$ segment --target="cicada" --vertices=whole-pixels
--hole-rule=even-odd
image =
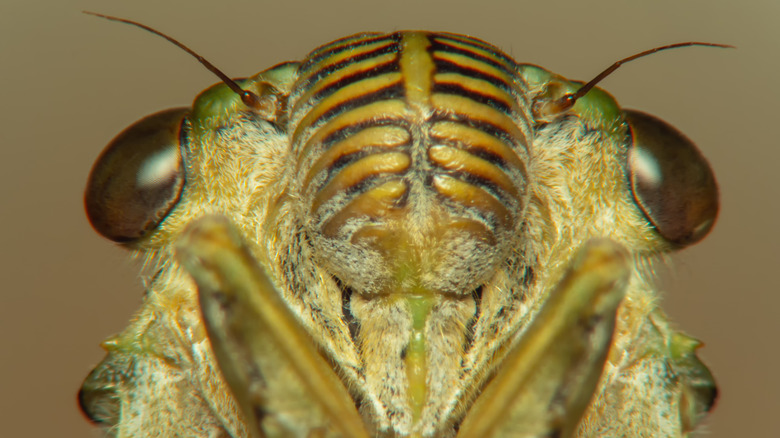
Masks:
[[[88,376],[78,396],[85,415],[116,437],[675,437],[689,434],[713,406],[717,388],[707,367],[695,355],[700,342],[674,329],[659,306],[653,268],[669,253],[701,240],[713,226],[718,210],[718,189],[710,167],[692,142],[668,124],[650,115],[622,108],[607,92],[518,61],[480,39],[449,33],[404,31],[356,34],[319,47],[301,61],[281,64],[243,80],[227,80],[202,92],[191,107],[167,110],[142,119],[115,138],[98,158],[86,187],[88,220],[100,234],[129,248],[144,260],[146,293],[142,307],[125,331],[102,343],[108,355]]]

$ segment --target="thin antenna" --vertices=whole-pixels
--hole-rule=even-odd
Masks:
[[[240,96],[243,103],[250,108],[258,108],[262,106],[259,96],[252,92],[241,88],[237,83],[208,61],[203,57],[177,40],[153,28],[135,21],[88,11],[82,11],[83,13],[118,22],[129,24],[140,28],[164,38],[197,59],[200,63],[213,73],[233,91]]]
[[[622,59],[616,62],[603,71],[575,92],[567,94],[556,100],[545,105],[545,112],[552,114],[556,114],[567,110],[573,106],[579,98],[583,97],[587,93],[600,82],[624,64],[634,60],[663,50],[693,46],[699,46],[725,48],[736,48],[731,45],[701,42],[682,42],[658,47],[644,51]]]

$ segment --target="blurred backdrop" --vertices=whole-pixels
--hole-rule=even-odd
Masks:
[[[624,106],[644,110],[671,122],[696,142],[712,164],[721,185],[722,209],[719,222],[708,239],[676,256],[676,268],[664,274],[663,306],[682,329],[707,343],[700,353],[719,381],[722,396],[701,437],[776,436],[778,428],[778,324],[780,241],[775,223],[780,215],[777,164],[780,159],[777,76],[780,69],[780,2],[768,0],[527,1],[523,0],[269,1],[4,1],[0,2],[0,228],[0,280],[0,421],[3,437],[87,437],[100,435],[80,416],[74,399],[82,380],[103,355],[98,342],[123,328],[141,301],[142,289],[135,267],[125,252],[90,230],[83,212],[82,191],[91,165],[106,143],[130,123],[160,109],[190,104],[196,94],[218,80],[190,57],[161,39],[134,28],[83,15],[84,8],[141,21],[184,41],[233,77],[248,76],[282,61],[299,59],[318,45],[363,30],[429,29],[471,34],[499,46],[520,61],[534,63],[567,77],[587,80],[617,59],[654,46],[690,40],[734,44],[738,50],[691,48],[661,53],[626,66],[601,84]]]

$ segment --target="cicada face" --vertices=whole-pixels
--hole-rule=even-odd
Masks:
[[[357,34],[320,47],[300,61],[280,65],[239,82],[260,98],[251,107],[221,83],[203,92],[190,108],[166,111],[143,119],[118,136],[98,160],[88,182],[86,202],[89,219],[99,233],[138,252],[150,271],[144,304],[127,329],[103,344],[108,354],[85,381],[79,397],[85,413],[115,436],[260,437],[534,437],[683,436],[697,425],[714,401],[716,390],[711,374],[694,353],[700,343],[672,329],[657,304],[652,267],[663,254],[702,239],[717,215],[718,195],[711,169],[692,143],[666,123],[642,113],[621,109],[610,95],[596,88],[569,109],[550,113],[545,106],[581,86],[541,68],[516,62],[493,46],[461,34],[398,32],[390,34]]]

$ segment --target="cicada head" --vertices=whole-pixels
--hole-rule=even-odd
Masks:
[[[565,79],[536,66],[521,64],[486,42],[454,33],[407,32],[357,34],[319,47],[300,62],[285,63],[246,79],[218,84],[200,94],[191,108],[171,110],[141,120],[114,140],[95,164],[86,191],[87,214],[99,234],[137,250],[152,271],[143,308],[126,331],[103,344],[110,353],[85,382],[79,400],[91,419],[112,426],[119,436],[408,436],[445,437],[681,435],[692,429],[711,407],[716,392],[711,376],[694,352],[699,343],[673,330],[657,305],[652,266],[659,255],[703,239],[717,216],[718,194],[712,171],[691,141],[659,119],[623,108],[605,91]]]

